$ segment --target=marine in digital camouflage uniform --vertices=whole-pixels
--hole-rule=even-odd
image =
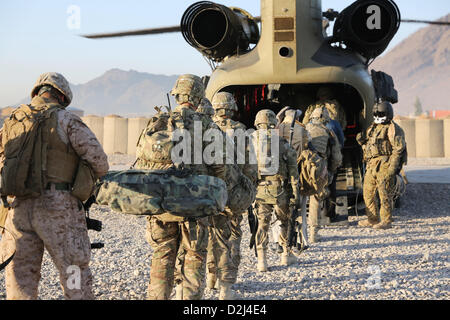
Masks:
[[[375,122],[365,132],[358,134],[357,140],[362,147],[366,164],[366,170],[363,187],[364,199],[366,207],[366,211],[368,219],[359,222],[359,226],[366,227],[372,227],[375,229],[386,229],[391,228],[392,222],[393,199],[395,194],[397,177],[400,173],[403,165],[407,160],[407,150],[404,132],[393,120],[393,109],[391,104],[387,102],[383,102],[375,105],[373,110]],[[379,209],[376,198],[377,193],[379,197]]]
[[[243,219],[242,212],[229,212],[226,216],[217,216],[211,218],[210,234],[208,247],[207,270],[207,286],[211,289],[216,286],[217,275],[219,279],[219,299],[224,299],[228,300],[232,298],[233,294],[230,290],[231,285],[236,282],[239,264],[240,264],[240,245],[242,237],[242,231],[240,225]],[[232,119],[238,110],[232,93],[220,92],[213,97],[212,104],[214,111],[214,115],[213,120],[223,132],[225,132],[232,139],[236,130],[241,130],[243,135],[247,127],[245,125]],[[244,174],[254,183],[256,183],[257,175],[257,165],[250,165],[246,160],[246,163],[239,164]],[[238,143],[236,146],[235,155],[238,152],[244,152],[248,161],[248,150],[238,150]],[[237,164],[237,155],[235,158]]]
[[[208,217],[189,221],[185,218],[174,216],[168,212],[161,215],[153,216],[148,219],[146,238],[154,250],[152,258],[150,274],[150,282],[148,288],[148,298],[152,300],[166,300],[170,297],[174,283],[174,274],[177,255],[180,249],[179,257],[183,258],[181,272],[181,294],[179,298],[186,300],[194,300],[201,299],[203,295],[205,278],[206,249],[208,242]],[[149,125],[153,129],[147,134],[157,134],[161,130],[167,130],[169,116],[174,120],[169,122],[179,128],[183,128],[188,131],[191,137],[192,151],[197,141],[202,147],[202,152],[208,144],[199,136],[194,136],[194,129],[195,123],[200,123],[202,136],[209,128],[221,131],[208,116],[195,112],[204,94],[204,88],[200,78],[193,75],[182,75],[178,79],[171,93],[179,105],[170,114],[162,113],[155,116],[150,120]],[[143,169],[167,170],[174,167],[178,169],[190,170],[195,174],[216,176],[227,183],[233,183],[229,179],[234,179],[229,173],[230,165],[218,164],[206,165],[202,158],[201,164],[195,164],[194,158],[195,154],[192,154],[191,164],[185,163],[174,164],[170,157],[157,159],[160,151],[161,145],[150,146],[146,148],[138,144],[138,154],[137,167]]]
[[[31,108],[38,109],[57,106],[57,117],[56,128],[50,136],[48,149],[46,177],[48,184],[44,187],[45,191],[39,197],[26,199],[16,197],[12,203],[6,221],[6,227],[17,238],[16,242],[9,233],[4,233],[0,246],[1,254],[8,255],[15,249],[16,253],[12,263],[7,266],[5,276],[7,299],[38,299],[38,282],[41,276],[40,272],[44,249],[48,251],[60,275],[60,281],[66,299],[95,299],[92,290],[92,275],[89,267],[90,255],[90,245],[84,212],[78,199],[70,194],[72,180],[68,177],[74,177],[78,161],[85,160],[92,168],[97,178],[105,175],[109,169],[106,155],[96,137],[79,117],[65,110],[72,100],[72,93],[66,79],[58,73],[45,73],[39,77],[31,93]],[[4,125],[0,142],[0,153],[3,165],[5,148],[8,148],[8,135]],[[69,278],[79,271],[80,278],[79,287]]]
[[[338,168],[342,165],[342,156],[340,144],[334,132],[327,127],[327,124],[330,120],[327,108],[323,107],[319,107],[314,110],[306,127],[311,137],[311,143],[314,148],[322,158],[327,159],[328,163],[328,182],[330,185]],[[324,224],[326,220],[326,204],[325,199],[330,196],[329,188],[327,187],[319,194],[317,194],[310,197],[309,212],[309,232],[310,238],[312,243],[319,241],[318,231],[321,224]]]
[[[255,239],[257,251],[258,259],[257,269],[261,272],[267,271],[267,251],[269,238],[268,233],[273,210],[281,224],[281,231],[278,243],[282,246],[283,250],[281,257],[281,265],[288,265],[294,263],[295,259],[287,242],[287,234],[289,222],[292,213],[291,208],[300,204],[299,183],[299,176],[297,164],[297,155],[295,150],[290,147],[288,142],[283,138],[277,135],[272,135],[271,130],[275,128],[277,124],[276,115],[270,110],[262,110],[256,115],[255,124],[257,130],[254,134],[254,138],[256,157],[258,164],[258,181],[257,194],[255,204],[255,209],[259,224]],[[278,170],[274,172],[269,160],[260,147],[261,139],[265,134],[268,140],[276,139],[279,146],[279,153],[269,157],[278,162]],[[268,147],[272,142],[267,142]]]
[[[342,129],[344,132],[347,126],[346,114],[344,108],[340,104],[334,97],[333,91],[328,87],[320,87],[317,92],[317,96],[318,100],[316,104],[309,106],[305,113],[305,116],[303,120],[303,124],[306,125],[310,122],[310,118],[312,113],[316,108],[321,107],[326,107],[329,113],[330,119],[338,121]]]

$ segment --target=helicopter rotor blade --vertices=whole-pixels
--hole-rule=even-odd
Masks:
[[[91,34],[85,35],[79,35],[82,37],[90,39],[115,38],[120,37],[132,36],[147,35],[161,34],[170,33],[181,32],[181,26],[171,26],[169,27],[153,28],[128,31],[108,33]],[[257,22],[261,22],[261,17],[258,16],[253,19]]]
[[[181,32],[181,27],[179,26],[172,26],[170,27],[166,27],[146,29],[127,31],[122,32],[106,33],[99,34],[81,35],[82,37],[90,39],[112,38],[121,37],[131,36],[146,35],[159,34],[170,33]]]
[[[450,22],[448,21],[434,21],[418,20],[408,19],[404,19],[400,21],[406,23],[421,23],[435,25],[450,25]]]

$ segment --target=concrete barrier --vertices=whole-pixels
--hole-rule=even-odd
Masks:
[[[421,158],[427,158],[444,157],[444,139],[443,120],[416,119],[416,157]]]
[[[89,115],[81,118],[83,121],[91,130],[96,136],[99,142],[103,145],[104,129],[104,118],[93,115]]]
[[[395,122],[404,130],[406,142],[407,144],[408,153],[408,157],[415,158],[416,156],[416,125],[415,120],[411,119],[403,119],[401,120],[396,120]]]
[[[128,120],[129,119],[114,115],[111,115],[104,118],[104,142],[103,146],[106,154],[127,154],[128,138]]]
[[[445,158],[450,158],[450,119],[445,119],[444,122],[444,150]]]
[[[143,130],[147,126],[149,119],[140,117],[142,118],[129,118],[128,121],[128,142],[127,151],[128,155],[135,155],[136,153],[136,145],[138,141],[139,137]]]

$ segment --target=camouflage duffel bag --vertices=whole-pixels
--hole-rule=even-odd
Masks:
[[[112,171],[102,178],[98,184],[96,192],[96,204],[105,205],[116,211],[128,214],[141,215],[156,215],[167,213],[177,216],[189,218],[199,218],[218,214],[223,211],[228,199],[227,187],[224,181],[215,177],[203,175],[195,175],[171,171],[137,170],[129,170],[125,171]]]

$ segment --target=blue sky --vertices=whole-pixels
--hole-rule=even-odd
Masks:
[[[82,34],[177,25],[185,9],[195,1],[181,0],[153,0],[149,1],[137,0],[120,1],[116,0],[0,0],[0,107],[16,103],[28,94],[36,78],[43,72],[52,71],[62,72],[73,84],[84,83],[102,74],[112,68],[116,68],[160,74],[171,74],[192,73],[202,75],[210,72],[208,65],[196,50],[188,46],[180,34],[173,34],[101,40],[88,40],[77,36]],[[450,12],[450,0],[396,0],[402,13],[402,18],[434,20]],[[218,2],[226,5],[241,7],[256,16],[260,14],[260,0],[223,0]],[[391,44],[390,48],[425,25],[403,24],[397,35]],[[73,4],[80,9],[80,29],[71,29],[67,26],[71,16],[68,10]],[[351,4],[354,0],[322,0],[323,9],[333,8],[339,11]]]

